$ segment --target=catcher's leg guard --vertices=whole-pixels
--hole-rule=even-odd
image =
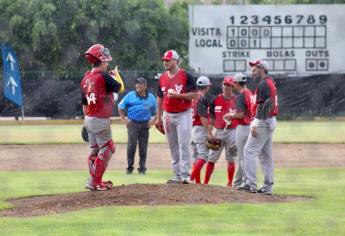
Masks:
[[[226,184],[230,187],[232,187],[232,183],[235,170],[235,163],[233,162],[228,162],[227,172],[228,176],[228,184]]]
[[[202,183],[200,181],[200,173],[202,168],[206,162],[206,161],[202,159],[198,159],[195,164],[194,168],[192,172],[191,177],[192,178],[196,181],[194,182],[198,184]]]
[[[92,169],[94,162],[95,161],[97,157],[99,152],[99,148],[97,144],[90,146],[90,154],[88,158],[88,164],[89,168],[90,176],[92,176]]]
[[[103,184],[102,182],[102,178],[105,171],[108,165],[108,163],[111,157],[112,153],[114,153],[116,149],[114,144],[112,140],[109,141],[101,147],[100,154],[99,154],[94,162],[94,164],[92,170],[92,174],[94,185],[94,186],[98,186]]]
[[[208,162],[206,166],[206,171],[204,180],[204,184],[208,184],[214,169],[215,163],[213,162]]]

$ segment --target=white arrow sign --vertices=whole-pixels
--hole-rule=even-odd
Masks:
[[[6,58],[6,60],[10,62],[10,66],[12,71],[14,70],[14,66],[16,62],[11,53],[10,52]]]
[[[7,86],[11,86],[12,94],[13,95],[15,95],[15,90],[17,86],[18,88],[18,85],[12,76],[10,76],[10,78],[7,84]]]

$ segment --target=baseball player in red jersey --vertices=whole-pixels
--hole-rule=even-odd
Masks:
[[[252,68],[252,77],[259,82],[258,83],[255,93],[256,100],[253,111],[255,117],[250,126],[250,134],[244,149],[245,179],[246,184],[239,187],[239,190],[255,193],[256,192],[267,195],[271,195],[274,182],[274,165],[272,155],[272,135],[276,127],[276,117],[278,113],[278,108],[276,88],[274,81],[271,77],[268,76],[268,69],[269,67],[267,62],[261,59],[248,63]],[[260,160],[264,178],[263,187],[257,190],[256,163],[256,158],[260,152]]]
[[[234,84],[232,76],[226,76],[223,81],[223,93],[218,95],[211,104],[210,113],[213,120],[214,126],[216,129],[215,138],[222,140],[222,144],[220,150],[210,150],[208,162],[206,168],[206,172],[204,182],[204,184],[208,184],[210,179],[213,172],[215,163],[219,160],[222,151],[225,147],[225,157],[228,162],[227,173],[227,185],[232,188],[232,183],[235,170],[235,160],[237,155],[235,139],[235,132],[237,124],[235,120],[225,120],[224,115],[230,112],[233,112],[235,108],[236,97],[233,93],[233,88]]]
[[[208,95],[209,88],[211,84],[210,79],[204,76],[202,76],[197,79],[197,83],[198,94],[197,98],[193,100],[192,104],[193,112],[193,119],[192,140],[191,144],[193,149],[193,166],[191,176],[191,180],[195,180],[195,183],[200,184],[200,173],[203,166],[207,161],[208,159],[209,150],[205,142],[208,137],[210,140],[214,139],[212,132],[212,127],[210,118],[209,114],[210,98]]]
[[[161,76],[159,80],[157,95],[157,116],[156,125],[159,126],[163,123],[165,132],[169,146],[171,154],[173,172],[175,176],[166,183],[189,183],[189,176],[191,160],[190,150],[190,146],[192,126],[192,112],[191,105],[192,101],[197,95],[195,82],[194,78],[178,66],[179,60],[179,56],[175,50],[168,50],[164,55],[162,59],[164,62],[165,71]]]
[[[225,115],[226,119],[231,119],[237,121],[236,134],[236,144],[238,152],[238,166],[234,182],[234,187],[237,188],[245,183],[244,166],[244,147],[247,141],[250,131],[250,124],[253,119],[252,110],[253,104],[254,106],[255,99],[252,93],[246,86],[247,79],[245,75],[240,73],[233,76],[234,82],[234,86],[235,90],[239,93],[236,99],[236,108],[234,112]]]
[[[85,53],[86,60],[92,65],[92,69],[86,72],[80,84],[82,96],[83,111],[85,116],[85,126],[88,132],[89,137],[90,153],[88,159],[90,178],[86,184],[86,188],[92,190],[102,191],[110,189],[112,186],[112,181],[107,181],[103,182],[102,178],[112,154],[115,152],[115,145],[112,140],[111,127],[111,118],[114,107],[114,99],[113,92],[118,92],[121,88],[121,84],[118,82],[107,72],[108,64],[112,59],[109,50],[100,44],[95,44],[88,49]],[[115,75],[116,71],[111,71],[109,72]]]

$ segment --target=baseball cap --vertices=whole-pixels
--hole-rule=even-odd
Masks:
[[[197,80],[197,86],[207,86],[211,85],[211,83],[208,77],[204,76],[200,76]]]
[[[142,77],[138,77],[135,82],[136,83],[146,84],[144,85],[148,84],[147,83],[146,79]]]
[[[173,50],[169,50],[165,52],[163,58],[162,56],[162,60],[169,61],[173,59],[178,60],[179,60],[179,56],[177,52]]]
[[[223,81],[223,84],[226,85],[234,86],[234,81],[233,76],[226,76]]]
[[[233,78],[235,83],[236,82],[247,82],[247,78],[244,74],[240,73],[236,74]]]
[[[249,64],[251,67],[256,66],[262,68],[267,71],[269,70],[269,66],[268,62],[261,59],[258,59],[252,62],[249,62]]]

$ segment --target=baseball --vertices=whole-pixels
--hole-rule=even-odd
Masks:
[[[168,93],[170,94],[174,94],[175,91],[174,90],[170,88],[169,90],[168,88]]]

